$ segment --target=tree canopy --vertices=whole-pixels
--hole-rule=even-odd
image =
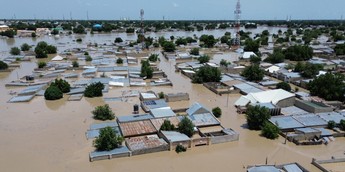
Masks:
[[[174,52],[176,49],[175,44],[172,42],[168,41],[164,41],[162,45],[163,46],[163,50],[166,52]]]
[[[263,136],[269,139],[275,139],[279,137],[279,132],[280,132],[279,128],[275,125],[267,121],[265,122],[264,122],[261,133],[262,135]]]
[[[286,82],[281,82],[276,85],[276,89],[282,89],[287,91],[291,91],[291,86]]]
[[[195,127],[191,120],[189,118],[185,117],[180,121],[180,123],[178,125],[178,131],[188,136],[189,137],[193,136],[194,132],[194,127]]]
[[[341,74],[337,74],[327,73],[323,75],[321,75],[313,80],[308,84],[308,88],[310,91],[311,95],[318,96],[325,99],[326,100],[332,101],[333,100],[344,101],[345,87],[345,76]]]
[[[258,64],[253,64],[247,67],[242,71],[241,75],[244,77],[249,81],[255,81],[257,82],[262,80],[264,76],[264,70],[260,68]]]
[[[25,43],[21,45],[21,50],[24,51],[29,51],[31,47],[26,43]]]
[[[272,55],[271,53],[264,61],[266,62],[273,63],[273,64],[280,63],[284,62],[285,58],[285,56],[282,51],[283,50],[279,49],[275,48]]]
[[[196,55],[196,56],[200,54],[199,52],[199,48],[193,48],[190,52],[191,55]]]
[[[218,68],[209,66],[203,66],[199,68],[193,76],[192,78],[192,82],[195,83],[213,82],[219,82],[221,79],[221,72]]]
[[[123,137],[117,135],[114,129],[108,126],[109,127],[107,127],[100,129],[100,132],[99,137],[97,137],[93,144],[98,151],[109,151],[114,149],[120,147],[124,139],[123,138]]]
[[[208,55],[203,55],[198,58],[199,63],[201,63],[201,64],[209,62],[210,58]]]
[[[102,106],[98,106],[92,111],[93,117],[94,119],[106,121],[104,120],[111,120],[115,118],[115,116],[108,104],[106,104]]]
[[[212,109],[212,112],[214,116],[218,118],[221,117],[222,113],[222,110],[218,107],[216,107]]]
[[[287,59],[294,61],[303,61],[311,59],[313,54],[313,49],[311,47],[307,46],[297,45],[296,45],[288,47],[284,52],[286,60]]]
[[[255,130],[259,130],[263,127],[264,123],[265,122],[269,120],[271,116],[269,112],[269,109],[265,107],[261,106],[253,106],[249,105],[247,109],[246,116],[247,122],[249,129]]]
[[[145,60],[144,60],[140,63],[142,64],[141,66],[141,70],[140,77],[146,77],[148,79],[152,78],[153,74],[153,69],[150,65],[149,61]]]
[[[55,86],[55,87],[59,88],[60,91],[64,93],[70,92],[70,85],[66,80],[60,79],[55,79],[55,81],[51,83],[51,86]]]
[[[20,55],[20,49],[17,47],[12,47],[10,51],[10,54],[13,55]]]
[[[202,36],[198,39],[205,44],[203,45],[208,48],[212,48],[215,44],[217,41],[214,37],[213,35],[200,35]]]
[[[49,86],[46,90],[44,94],[45,99],[48,100],[54,100],[61,99],[63,97],[63,93],[62,92],[58,87],[54,86],[50,85],[52,86]]]
[[[255,41],[251,39],[247,39],[244,44],[245,45],[244,47],[244,51],[251,51],[255,53],[258,53],[259,51],[260,44],[258,43],[260,43],[259,40]]]
[[[4,62],[0,60],[0,70],[4,70],[9,68],[8,67],[7,63]]]
[[[176,129],[174,125],[172,124],[171,124],[170,120],[166,120],[168,119],[164,120],[164,121],[160,128],[161,131],[175,131]]]
[[[93,97],[99,97],[103,96],[102,90],[104,89],[104,84],[100,83],[102,82],[96,82],[98,83],[93,83],[89,85],[85,88],[84,95],[86,97],[92,98]]]

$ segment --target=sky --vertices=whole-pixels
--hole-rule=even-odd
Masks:
[[[136,20],[140,19],[140,9],[144,9],[145,13],[144,18],[148,20],[162,20],[164,16],[164,20],[234,20],[234,11],[236,7],[237,0],[120,0],[42,0],[0,0],[0,19],[64,19],[87,19],[87,13],[90,20],[117,20],[125,18],[132,20]],[[241,0],[241,20],[284,20],[291,17],[292,20],[333,19],[342,19],[343,14],[345,20],[345,0]]]

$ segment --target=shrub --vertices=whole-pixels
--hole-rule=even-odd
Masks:
[[[92,111],[93,117],[94,119],[101,120],[111,120],[115,118],[115,116],[111,109],[110,108],[108,104],[103,105],[105,106],[98,106]]]
[[[8,64],[2,61],[0,61],[0,70],[3,70],[8,69]]]
[[[175,149],[176,153],[185,152],[186,152],[187,149],[183,146],[181,145],[177,145]]]
[[[99,97],[103,96],[102,91],[104,88],[104,84],[100,83],[102,82],[96,82],[98,83],[93,83],[89,85],[85,88],[84,95],[86,97],[92,98],[93,97]]]
[[[100,133],[99,135],[93,143],[95,147],[98,151],[109,151],[114,149],[120,147],[124,139],[123,138],[123,137],[117,135],[114,129],[108,126],[109,127],[107,127],[100,129]]]
[[[122,38],[118,37],[114,40],[115,43],[119,43],[123,42]]]
[[[88,56],[89,54],[86,50],[84,53],[85,56]]]
[[[117,64],[123,64],[123,59],[122,58],[118,58],[116,61]]]
[[[218,118],[221,117],[222,113],[222,110],[218,107],[216,107],[212,109],[212,114],[213,112],[214,116]]]
[[[49,86],[46,90],[44,94],[45,99],[48,100],[54,100],[61,99],[63,97],[63,93],[62,92],[58,87],[54,86]]]
[[[17,47],[12,47],[10,51],[10,54],[13,55],[20,55],[20,49]]]
[[[55,81],[51,83],[51,86],[55,86],[55,87],[59,88],[60,91],[64,93],[70,92],[70,85],[66,80],[60,79],[55,79]]]
[[[162,99],[165,97],[164,92],[159,92],[161,93],[158,93],[159,98]]]
[[[279,137],[279,128],[273,124],[269,122],[266,121],[263,126],[262,129],[261,133],[262,135],[263,136],[269,139],[275,139]]]
[[[36,64],[38,64],[38,68],[43,68],[47,65],[46,62],[42,61],[41,61]]]
[[[160,128],[161,131],[172,131],[176,130],[175,126],[172,124],[171,123],[169,120],[164,120],[164,121],[161,127]]]
[[[82,40],[83,39],[80,38],[76,39],[76,42],[82,42]]]
[[[228,67],[229,64],[230,66],[231,62],[226,61],[228,60],[222,59],[221,58],[220,65],[221,66]]]
[[[188,136],[189,137],[193,136],[194,132],[194,125],[190,119],[186,117],[184,117],[180,122],[178,125],[178,130],[179,132],[184,134]]]

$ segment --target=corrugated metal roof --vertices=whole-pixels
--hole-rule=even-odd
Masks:
[[[197,114],[191,115],[189,116],[195,126],[201,126],[216,125],[220,125],[220,122],[210,113],[205,113],[201,114]]]
[[[187,141],[191,139],[186,135],[175,131],[161,131],[164,136],[170,141],[168,142],[174,142]]]
[[[270,121],[274,124],[276,125],[277,124],[280,129],[286,129],[301,128],[305,126],[299,122],[291,116],[276,116],[274,117],[270,117],[272,118],[268,121]]]
[[[93,158],[103,156],[113,155],[125,153],[129,153],[130,152],[128,148],[125,146],[121,146],[121,147],[114,149],[110,151],[95,151],[90,153],[90,158]]]
[[[303,115],[298,115],[294,116],[294,118],[304,125],[309,127],[312,126],[318,126],[327,125],[327,122],[318,116],[314,114],[307,114]]]
[[[155,127],[153,125],[150,120],[145,120],[141,121],[131,122],[121,123],[119,124],[121,131],[124,137],[128,137],[141,135],[148,134],[156,133],[157,131]]]
[[[167,142],[162,139],[161,139],[156,135],[146,135],[148,136],[144,136],[136,137],[126,138],[125,140],[130,150],[133,151],[145,149],[155,148],[163,145],[167,145]]]
[[[255,166],[257,167],[252,167],[246,170],[249,172],[280,172],[280,170],[273,166]]]
[[[150,112],[155,118],[159,118],[166,117],[176,116],[176,115],[172,110],[170,107],[165,107],[163,108],[151,109]]]
[[[205,113],[210,113],[210,112],[206,107],[201,104],[197,102],[193,103],[191,107],[186,111],[188,115],[198,114]]]
[[[287,164],[289,165],[284,165],[283,168],[286,172],[303,172],[303,170],[299,168],[296,164]]]
[[[295,95],[282,89],[274,89],[276,90],[271,90],[263,91],[255,93],[250,93],[244,97],[250,100],[252,104],[253,103],[271,103],[276,104],[280,101],[289,98],[294,97]]]
[[[144,120],[148,119],[152,119],[154,117],[150,114],[134,114],[134,115],[118,116],[117,118],[118,122],[122,123],[125,122],[130,122]]]

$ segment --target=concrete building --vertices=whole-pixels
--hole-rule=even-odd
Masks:
[[[5,25],[0,25],[0,32],[4,32],[10,29],[9,26]]]
[[[158,135],[154,134],[153,135],[149,135],[134,137],[126,138],[125,141],[126,144],[129,149],[131,150],[132,154],[133,155],[137,155],[156,152],[165,151],[169,150],[169,146],[167,142],[163,139],[159,138]]]

